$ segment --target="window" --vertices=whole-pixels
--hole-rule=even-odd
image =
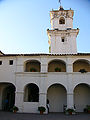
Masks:
[[[65,24],[65,20],[64,17],[61,17],[59,21],[59,24]]]
[[[9,63],[9,65],[13,65],[13,60],[10,60]]]
[[[37,85],[32,83],[28,84],[25,88],[24,95],[24,101],[27,102],[39,102],[39,89]]]
[[[61,39],[62,42],[65,42],[65,38],[63,36]]]
[[[2,61],[0,61],[0,65],[2,65]]]

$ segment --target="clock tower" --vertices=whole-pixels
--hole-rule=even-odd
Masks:
[[[51,30],[47,29],[47,33],[48,35],[49,41],[48,41],[50,46],[49,47],[49,52],[53,54],[77,54],[77,51],[76,38],[79,32],[79,31],[78,27],[77,29],[73,29],[73,19],[74,11],[70,9],[71,10],[64,10],[62,6],[60,6],[59,10],[54,10],[50,11],[50,18],[51,26]]]

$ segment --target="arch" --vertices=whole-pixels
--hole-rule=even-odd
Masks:
[[[36,84],[32,83],[30,83],[26,85],[24,89],[24,102],[39,102],[39,88]]]
[[[66,63],[64,61],[57,59],[55,59],[51,61],[48,63],[48,72],[66,72]]]
[[[6,82],[2,82],[1,84],[0,82],[0,97],[1,95],[0,99],[1,103],[0,101],[0,109],[3,110],[7,111],[8,110],[9,111],[12,107],[13,109],[13,107],[15,103],[15,95],[16,87],[11,83]]]
[[[73,72],[90,72],[90,62],[87,60],[83,59],[80,59],[76,60],[73,64]]]
[[[29,60],[25,62],[24,65],[24,71],[27,72],[40,72],[41,67],[41,63],[37,60]]]
[[[15,90],[16,88],[15,83],[11,82],[0,82],[0,84],[13,84],[11,85],[15,86]]]
[[[83,111],[86,106],[86,105],[90,105],[90,85],[89,85],[85,83],[81,83],[77,85],[76,85],[73,92],[74,92],[74,102],[76,109],[77,112],[83,112]]]
[[[48,92],[48,89],[52,86],[56,84],[58,84],[64,87],[67,92],[67,86],[63,83],[54,82],[52,85],[52,83],[48,85],[47,90]]]
[[[50,86],[49,87],[47,91],[47,99],[49,102],[50,107],[49,110],[51,112],[63,112],[63,108],[65,104],[66,106],[67,102],[67,93],[66,89],[63,85],[56,83],[57,84],[53,84]]]
[[[87,86],[90,87],[90,85],[87,83],[81,82],[77,84],[76,84],[73,89],[73,92],[77,86],[82,85],[82,84]]]
[[[60,17],[59,22],[59,24],[65,24],[65,18],[64,17]]]

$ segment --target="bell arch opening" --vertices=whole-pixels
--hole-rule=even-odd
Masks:
[[[65,24],[65,18],[64,17],[60,17],[59,22],[59,24]]]

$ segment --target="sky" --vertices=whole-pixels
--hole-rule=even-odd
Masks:
[[[8,54],[21,54],[40,53],[49,53],[49,49],[47,32],[48,27],[49,29],[51,28],[50,23],[50,14],[49,14],[52,9],[56,10],[58,9],[60,5],[58,1],[60,0],[0,0],[0,49],[3,53]],[[67,10],[71,8],[71,9],[75,10],[74,11],[73,28],[79,28],[80,30],[79,34],[77,37],[77,49],[79,53],[90,53],[90,0],[61,0],[61,4],[63,7],[63,8]]]

